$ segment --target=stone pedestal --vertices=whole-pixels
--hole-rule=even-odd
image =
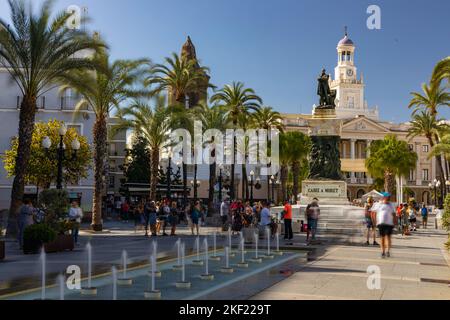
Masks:
[[[308,205],[315,198],[319,199],[319,204],[342,205],[348,205],[349,203],[347,196],[347,183],[344,181],[322,180],[307,180],[302,183],[302,196],[300,202],[301,205]]]

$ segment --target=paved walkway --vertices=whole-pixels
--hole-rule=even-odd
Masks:
[[[381,259],[379,247],[360,245],[356,243],[348,245],[331,245],[325,248],[311,261],[290,277],[256,295],[252,299],[288,300],[347,299],[356,300],[390,300],[395,299],[406,300],[441,299],[450,300],[450,261],[448,257],[448,252],[443,248],[447,238],[446,232],[428,229],[419,231],[408,237],[394,236],[393,243],[392,257],[388,259]],[[379,289],[369,290],[367,284],[369,275],[367,271],[370,266],[377,266],[381,272],[381,285]],[[359,238],[359,244],[365,241]]]

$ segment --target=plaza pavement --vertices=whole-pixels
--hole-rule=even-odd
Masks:
[[[282,276],[274,283],[264,286],[259,284],[275,272],[263,274],[257,278],[253,290],[249,290],[247,296],[241,295],[242,298],[277,300],[340,299],[450,299],[450,260],[443,246],[447,236],[445,232],[433,229],[421,230],[409,237],[394,236],[394,246],[391,259],[381,260],[378,247],[361,245],[365,240],[358,236],[350,237],[339,235],[329,235],[319,236],[319,244],[307,247],[304,234],[296,234],[293,245],[300,249],[314,250],[308,263],[294,266],[292,274]],[[109,222],[104,223],[108,233],[94,234],[87,231],[89,226],[85,225],[80,237],[80,245],[74,251],[47,255],[47,267],[50,284],[57,274],[64,271],[70,265],[78,265],[85,271],[86,257],[85,246],[89,240],[93,248],[94,273],[108,272],[113,264],[119,264],[122,250],[126,249],[131,263],[139,264],[147,261],[151,251],[151,238],[145,238],[142,230],[135,230],[133,223]],[[7,259],[0,263],[0,296],[9,292],[23,290],[39,286],[40,272],[39,255],[22,255],[16,242],[7,242]],[[186,225],[177,230],[178,237],[158,237],[159,251],[159,258],[166,258],[175,256],[175,241],[181,237],[186,243],[188,250],[193,248],[195,239]],[[379,266],[381,270],[381,290],[367,290],[367,268],[373,265]],[[217,230],[219,235],[217,241],[218,246],[224,245],[227,240],[226,235],[217,228],[209,228],[203,227],[200,234],[204,236]],[[234,299],[233,293],[215,296],[221,299]],[[233,237],[234,245],[238,245],[238,237]],[[430,225],[434,226],[434,222],[431,218]]]
[[[397,234],[393,238],[393,246],[391,258],[381,260],[379,247],[361,245],[365,240],[360,237],[351,239],[345,243],[331,244],[322,248],[316,252],[316,256],[298,270],[290,277],[255,295],[250,299],[259,300],[392,300],[450,300],[450,258],[443,244],[447,241],[447,232],[433,229],[415,231],[412,236],[403,237]],[[369,290],[367,285],[368,275],[367,271],[369,266],[379,266],[381,273],[381,285],[379,289]]]

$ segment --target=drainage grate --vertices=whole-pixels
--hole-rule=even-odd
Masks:
[[[435,279],[431,279],[421,278],[421,282],[435,283],[442,284],[446,284],[450,285],[450,280]]]

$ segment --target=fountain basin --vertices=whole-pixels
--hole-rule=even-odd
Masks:
[[[263,254],[262,258],[267,259],[274,259],[275,257],[275,256],[271,254],[272,255],[266,255],[268,254],[264,255]]]
[[[202,260],[193,260],[192,263],[193,265],[198,266],[202,266],[204,265],[204,261]]]
[[[221,267],[221,272],[224,273],[230,274],[234,272],[234,269],[229,267],[228,268],[224,267],[222,269]]]
[[[81,295],[86,296],[96,296],[97,294],[97,290],[98,292],[97,288],[93,287],[89,288],[82,288],[81,291]]]
[[[230,250],[229,255],[229,257],[235,257],[236,255],[236,253],[235,252],[231,252]]]
[[[120,279],[117,279],[117,284],[120,286],[131,286],[133,284],[133,280],[128,278],[124,278]]]
[[[156,290],[152,291],[145,291],[144,294],[144,298],[146,299],[153,300],[157,300],[161,299],[161,291],[159,290]]]
[[[204,275],[200,275],[201,280],[209,281],[213,281],[214,279],[214,275],[212,274],[202,274]]]
[[[176,288],[181,289],[190,289],[191,287],[191,283],[186,281],[181,281],[176,283]]]
[[[238,267],[241,268],[249,268],[249,264],[245,262],[244,263],[240,262],[242,263],[238,263]]]
[[[274,251],[272,252],[274,255],[281,256],[283,255],[283,252],[281,251]]]
[[[154,274],[155,278],[161,278],[162,276],[162,272],[160,271],[155,271]],[[150,277],[153,276],[153,272],[151,271],[149,271],[148,273],[148,277],[149,275]]]
[[[221,259],[221,257],[219,256],[212,256],[211,255],[210,260],[215,261],[220,261]]]
[[[262,258],[253,258],[249,259],[250,262],[255,263],[262,263]]]
[[[173,271],[181,271],[183,268],[183,266],[181,265],[174,265],[172,268]]]

